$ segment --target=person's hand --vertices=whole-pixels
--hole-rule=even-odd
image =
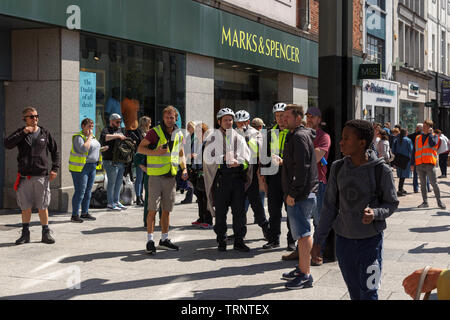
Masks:
[[[182,177],[181,175],[183,181],[186,181],[188,179],[188,175],[186,167],[184,170],[183,168],[182,175]]]
[[[278,166],[282,165],[283,162],[281,158],[277,155],[273,154],[272,156],[272,160],[275,165]]]
[[[156,155],[164,155],[168,153],[168,149],[167,148],[163,148],[163,146],[159,146],[158,148],[154,150],[153,154]]]
[[[192,159],[197,159],[198,155],[196,153],[192,153],[191,156]]]
[[[234,158],[228,166],[231,168],[234,168],[240,166],[239,162],[235,159]]]
[[[406,293],[414,299],[418,288],[419,282],[420,277],[424,269],[420,269],[415,271],[404,279],[402,284]],[[431,292],[433,290],[437,288],[437,282],[440,275],[443,269],[435,268],[431,268],[428,272],[423,285],[421,293]]]
[[[125,140],[126,138],[126,136],[122,134],[119,135],[119,136],[121,140]]]
[[[320,244],[313,244],[313,246],[311,250],[311,258],[313,261],[317,261],[319,259],[320,255],[321,248]]]
[[[49,175],[49,180],[50,182],[54,180],[54,178],[55,180],[57,176],[57,172],[51,171]]]
[[[29,133],[33,132],[34,128],[30,126],[28,126],[23,129],[24,133],[28,134]]]
[[[429,128],[428,133],[431,134],[433,133],[433,128]]]
[[[295,199],[289,195],[286,198],[286,204],[289,206],[293,207],[295,204]]]
[[[362,223],[365,224],[371,224],[374,219],[374,213],[373,209],[369,208],[365,208],[367,209],[364,209]]]

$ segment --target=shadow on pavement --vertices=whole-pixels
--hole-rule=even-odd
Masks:
[[[445,232],[450,231],[450,225],[445,225],[444,226],[430,227],[416,228],[412,228],[408,229],[412,232],[423,233],[430,233]]]
[[[241,266],[225,267],[217,270],[202,272],[162,277],[111,283],[108,279],[89,279],[81,283],[81,289],[77,290],[64,289],[1,297],[3,299],[24,299],[22,300],[60,299],[67,300],[75,297],[99,293],[123,291],[131,289],[145,288],[170,284],[219,278],[231,276],[250,275],[262,274],[274,270],[280,270],[280,274],[287,268],[286,263],[280,260],[276,262],[257,264],[246,266]],[[247,298],[255,297],[262,294],[262,289],[276,287],[280,286],[280,283],[267,285],[240,287],[246,291],[245,294],[242,289],[239,293]],[[221,295],[218,291],[225,290],[226,293],[230,290],[236,290],[236,288],[226,288],[228,289],[215,289],[217,295]],[[249,291],[252,287],[256,288],[253,292]]]
[[[49,221],[49,225],[63,224],[67,223],[71,223],[70,218],[66,221]],[[7,227],[18,228],[22,228],[22,223],[18,223],[16,224],[6,224],[3,226]],[[41,226],[41,225],[40,221],[32,221],[34,222],[30,222],[29,226],[32,227]]]
[[[431,216],[450,216],[450,212],[447,212],[442,211],[438,212],[434,215]]]
[[[429,248],[425,249],[425,246],[429,243],[425,243],[416,248],[412,249],[409,250],[408,253],[418,254],[425,253],[437,253],[435,254],[441,253],[445,253],[450,254],[450,247],[443,247]]]

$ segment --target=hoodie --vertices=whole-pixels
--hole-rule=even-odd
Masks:
[[[386,227],[385,219],[392,215],[397,208],[399,203],[397,197],[392,170],[385,163],[384,158],[378,158],[373,150],[368,150],[369,158],[368,162],[358,167],[354,166],[349,157],[334,162],[332,165],[322,208],[320,221],[317,229],[314,235],[314,243],[324,243],[330,229],[333,228],[336,234],[349,239],[364,239],[373,237],[383,231]],[[372,223],[367,225],[362,223],[364,209],[368,206],[374,210],[374,219]],[[378,164],[382,164],[381,176],[378,188],[383,188],[377,197],[376,187],[375,168]],[[343,163],[336,178],[336,168],[338,163],[343,161]]]

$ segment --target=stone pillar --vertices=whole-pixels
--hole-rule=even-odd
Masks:
[[[278,77],[278,101],[286,103],[294,103],[303,106],[306,112],[308,105],[308,78],[306,77],[290,73],[279,72]]]
[[[210,128],[213,128],[215,116],[214,111],[214,59],[212,58],[186,53],[186,122],[193,121],[205,122]]]
[[[12,80],[5,89],[6,111],[6,134],[8,135],[24,124],[21,113],[26,106],[34,106],[40,115],[39,124],[49,130],[57,142],[61,157],[60,169],[57,179],[50,184],[52,193],[50,209],[65,212],[70,208],[70,200],[73,193],[73,185],[67,162],[69,157],[71,141],[71,135],[78,130],[79,124],[79,33],[57,28],[46,29],[12,30]],[[4,195],[4,208],[17,208],[15,193],[12,187],[16,178],[17,170],[17,148],[6,151],[6,169]]]

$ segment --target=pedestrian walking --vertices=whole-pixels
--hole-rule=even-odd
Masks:
[[[266,218],[265,214],[264,205],[261,201],[259,181],[260,179],[259,151],[262,146],[262,136],[260,132],[250,126],[250,114],[245,110],[240,110],[236,112],[235,116],[237,131],[240,134],[244,137],[246,141],[251,153],[250,166],[250,170],[252,170],[252,181],[246,192],[246,200],[248,200],[252,208],[254,215],[254,220],[262,230],[263,236],[266,240],[269,240],[269,223]],[[247,210],[245,210],[246,215]]]
[[[118,114],[111,114],[110,119],[110,124],[101,131],[100,141],[102,146],[108,146],[108,149],[103,154],[103,163],[107,176],[107,210],[119,212],[128,208],[121,204],[119,200],[121,190],[123,183],[123,179],[125,168],[125,164],[113,161],[113,156],[114,146],[117,141],[126,139],[123,128],[120,127],[123,118]]]
[[[414,193],[418,193],[419,191],[419,187],[418,176],[415,163],[415,151],[416,153],[415,144],[416,138],[417,136],[422,134],[423,127],[423,123],[417,123],[416,127],[415,132],[407,136],[412,141],[413,145],[413,151],[411,161],[412,166],[413,164],[414,170],[412,167],[411,170],[413,170],[413,189]],[[428,176],[427,179],[427,191],[430,192],[430,186]]]
[[[171,250],[179,250],[179,246],[175,245],[169,238],[169,216],[174,207],[176,191],[176,182],[175,178],[179,165],[181,168],[183,181],[187,180],[188,176],[184,154],[182,146],[183,142],[183,135],[176,125],[177,111],[173,106],[168,106],[162,111],[163,120],[160,124],[149,131],[138,147],[138,152],[147,156],[148,191],[149,189],[148,205],[147,228],[148,238],[146,246],[146,252],[150,254],[156,254],[156,249],[154,238],[155,217],[158,209],[158,203],[160,199],[162,214],[160,222],[162,235],[159,244],[158,249]]]
[[[426,179],[428,178],[432,186],[437,202],[439,208],[446,209],[446,207],[441,200],[440,190],[437,181],[436,168],[435,168],[437,161],[437,152],[440,140],[438,136],[433,133],[433,123],[430,119],[423,122],[423,133],[417,136],[415,142],[415,163],[417,172],[419,177],[423,202],[418,208],[427,208],[429,207],[427,199]]]
[[[435,133],[439,136],[440,142],[440,144],[438,149],[439,161],[439,165],[441,173],[441,176],[437,177],[439,178],[447,178],[447,166],[450,149],[450,140],[443,134],[441,130],[437,129],[436,128]]]
[[[302,122],[304,115],[304,110],[302,106],[291,104],[285,107],[284,116],[287,129],[290,131],[286,137],[286,141],[282,171],[282,185],[285,198],[292,236],[296,240],[298,240],[298,248],[299,264],[293,271],[283,274],[283,279],[290,280],[286,285],[286,289],[299,289],[312,287],[313,281],[310,271],[310,263],[311,259],[310,254],[312,246],[311,227],[310,221],[316,206],[316,195],[319,183],[318,176],[318,171],[313,140],[317,137],[315,130],[303,126]]]
[[[407,136],[407,130],[403,128],[400,130],[400,134],[394,141],[392,151],[395,156],[394,160],[398,162],[397,169],[396,167],[397,175],[399,179],[399,183],[398,187],[397,196],[404,196],[408,193],[404,189],[404,183],[406,178],[410,178],[411,174],[411,164],[410,160],[412,155],[413,149],[413,144],[411,140]],[[404,163],[400,163],[402,160],[399,159],[404,159]],[[399,166],[403,166],[403,168]]]
[[[341,152],[345,155],[344,159],[335,161],[332,165],[318,228],[314,234],[314,244],[311,252],[312,260],[319,255],[322,244],[331,228],[336,232],[336,255],[341,272],[352,300],[377,300],[382,271],[383,231],[386,227],[386,220],[397,208],[399,203],[396,195],[393,175],[392,171],[382,158],[378,158],[374,151],[370,149],[374,134],[373,126],[369,122],[362,120],[350,120],[345,124],[340,143]]]
[[[43,127],[38,125],[39,119],[39,115],[36,109],[32,107],[26,107],[22,112],[23,119],[25,126],[17,130],[4,140],[4,145],[8,149],[18,148],[18,170],[17,179],[14,186],[16,192],[17,202],[22,212],[22,230],[21,237],[15,241],[16,245],[30,242],[30,233],[29,226],[31,219],[32,209],[37,208],[39,212],[39,216],[42,227],[42,235],[41,242],[48,244],[52,244],[56,242],[52,236],[49,227],[48,207],[50,203],[51,194],[50,189],[50,182],[54,180],[57,176],[60,165],[60,156],[56,142],[48,130]],[[48,171],[48,152],[51,156],[51,169],[50,174]]]
[[[244,213],[245,193],[248,189],[252,181],[252,172],[247,168],[250,161],[250,151],[243,137],[232,128],[235,116],[234,112],[229,108],[222,108],[216,115],[217,121],[220,128],[216,130],[208,137],[205,149],[203,168],[204,170],[204,178],[209,210],[215,217],[214,231],[215,231],[219,251],[226,251],[227,213],[231,206],[233,231],[234,233],[234,250],[242,252],[247,252],[251,249],[244,243],[244,239],[247,232],[246,221],[246,217]]]
[[[390,162],[391,154],[389,141],[389,137],[386,131],[384,130],[380,130],[378,135],[380,139],[381,140],[377,143],[376,150],[379,158],[383,158],[387,164]]]
[[[91,193],[93,185],[95,181],[96,171],[102,169],[102,165],[101,146],[99,141],[95,137],[93,133],[94,121],[86,117],[81,123],[82,130],[72,136],[72,144],[69,162],[69,167],[72,177],[75,191],[72,200],[72,215],[71,222],[81,223],[85,220],[97,220],[89,212],[89,206],[91,198]],[[80,205],[81,207],[81,219],[79,213]]]
[[[194,145],[196,140],[195,133],[195,124],[193,121],[189,121],[186,128],[188,135],[185,140],[185,145],[183,146],[185,149],[184,151],[186,156],[192,157],[191,149]],[[186,190],[186,195],[184,200],[182,200],[180,204],[188,204],[192,203],[193,199],[194,192],[194,188],[190,180],[189,180],[184,183]],[[180,175],[177,175],[177,179],[178,177]]]

